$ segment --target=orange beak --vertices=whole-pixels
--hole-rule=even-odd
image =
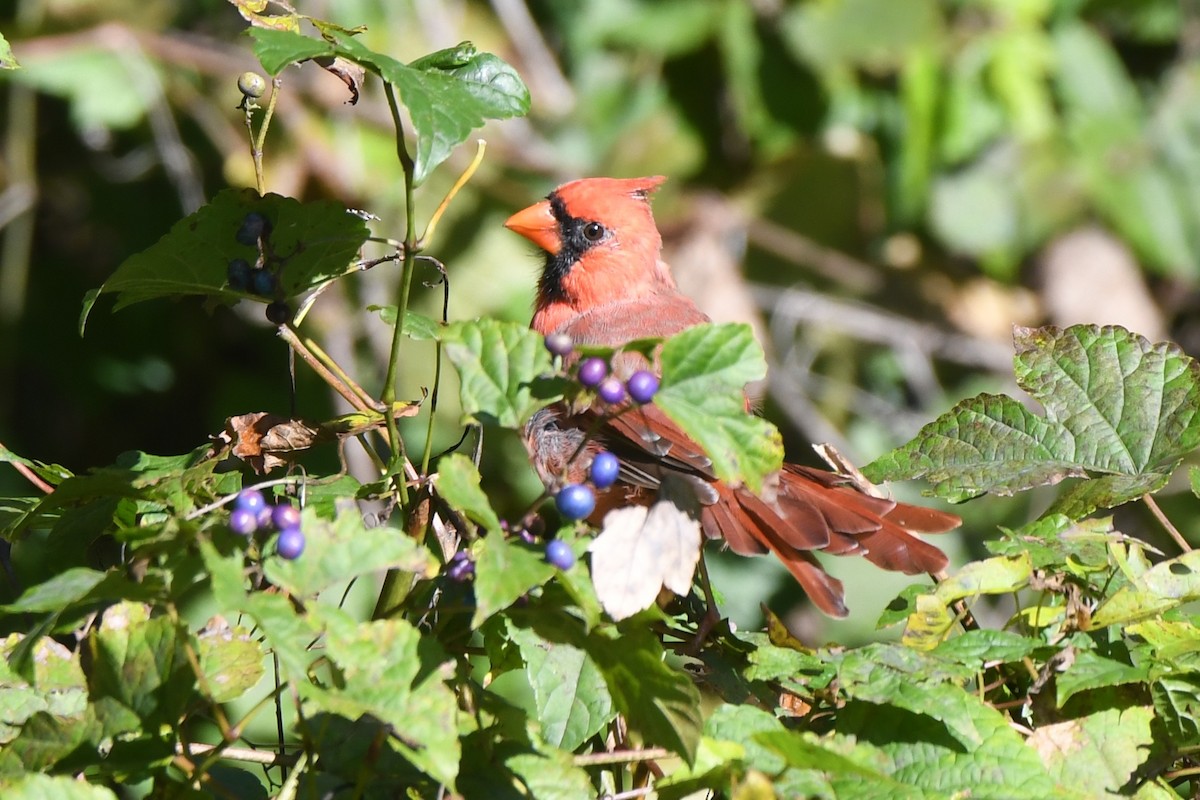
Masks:
[[[505,223],[505,227],[523,236],[551,255],[557,254],[561,247],[557,221],[553,215],[549,201],[543,200],[511,216]]]

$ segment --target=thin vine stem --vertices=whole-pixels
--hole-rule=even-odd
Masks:
[[[1177,528],[1170,521],[1151,495],[1149,493],[1142,495],[1142,500],[1150,510],[1157,520],[1184,552],[1189,552],[1193,549]]]
[[[405,144],[404,127],[394,89],[390,82],[384,82],[385,92],[395,128],[397,154],[404,172],[406,226],[400,295],[385,381],[381,396],[385,407],[390,409],[396,397],[396,375],[403,338],[404,322],[409,301],[416,259],[415,243],[416,232],[414,196],[414,164]],[[405,458],[403,445],[395,418],[389,414],[387,420],[389,444],[392,449],[392,462],[390,466],[393,472],[399,460]],[[408,495],[406,483],[402,479],[397,486],[402,507],[408,505]]]

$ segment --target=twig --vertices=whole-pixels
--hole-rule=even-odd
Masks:
[[[1185,552],[1189,552],[1193,549],[1175,526],[1169,520],[1153,498],[1149,493],[1142,495],[1142,500],[1149,508],[1153,515],[1180,547]]]
[[[16,460],[10,462],[14,468],[36,487],[44,493],[49,494],[53,493],[54,488],[43,480],[26,465]]]
[[[665,748],[648,748],[639,750],[626,750],[579,755],[572,758],[575,766],[592,766],[641,762],[671,757],[673,753]]]
[[[481,164],[486,151],[486,141],[478,138],[476,154],[470,163],[449,190],[431,217],[424,232],[416,243],[416,250],[423,250],[432,238],[439,222],[449,205],[457,194],[473,176]]]
[[[863,303],[848,302],[829,295],[793,287],[785,288],[751,284],[752,295],[761,308],[796,322],[816,323],[860,340],[895,346],[898,341],[944,360],[969,366],[979,366],[1006,374],[1012,371],[1012,356],[1010,347],[1001,343],[942,330],[933,325],[917,323],[899,315],[882,311]]]
[[[747,236],[750,243],[778,257],[809,268],[821,276],[854,291],[868,291],[878,288],[882,282],[877,268],[817,242],[795,231],[761,218],[754,218],[747,221]]]
[[[234,747],[222,747],[218,745],[191,743],[185,747],[182,743],[176,745],[176,753],[185,756],[203,756],[219,749],[223,758],[250,763],[262,764],[268,766],[293,766],[299,758],[301,754],[282,754],[271,751]]]

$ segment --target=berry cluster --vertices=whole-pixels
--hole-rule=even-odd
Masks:
[[[257,489],[244,489],[235,497],[229,521],[229,527],[235,533],[248,537],[260,530],[278,530],[277,551],[281,557],[290,560],[299,557],[305,548],[305,538],[301,528],[301,517],[298,509],[285,500],[272,505],[268,503],[262,492]]]
[[[266,310],[267,319],[277,325],[285,324],[291,320],[291,308],[281,297],[281,287],[277,274],[266,266],[266,256],[272,225],[268,217],[261,213],[253,211],[246,214],[235,234],[236,241],[243,246],[255,248],[260,252],[255,265],[242,258],[233,258],[227,266],[227,285],[233,290],[263,297],[273,297]]]
[[[602,358],[593,356],[585,358],[580,361],[576,371],[576,379],[586,388],[595,389],[600,399],[609,404],[615,405],[624,402],[627,397],[639,404],[650,403],[659,388],[659,380],[655,374],[647,370],[637,370],[623,383],[614,375],[610,375],[608,362]],[[568,335],[560,333],[554,333],[545,337],[545,345],[548,351],[556,356],[564,358],[573,353],[573,343]]]

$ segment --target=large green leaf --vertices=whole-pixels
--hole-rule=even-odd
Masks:
[[[268,71],[275,75],[289,63],[319,56],[338,56],[367,68],[395,87],[415,129],[414,180],[418,185],[486,120],[525,115],[530,107],[529,91],[513,68],[495,55],[479,52],[468,42],[406,65],[397,59],[371,50],[349,32],[323,25],[324,42],[287,31],[259,29],[252,30],[256,53]]]
[[[661,351],[662,385],[654,400],[655,404],[701,446],[712,461],[716,476],[731,483],[743,483],[755,491],[761,490],[764,478],[780,468],[783,456],[782,439],[777,429],[768,422],[746,412],[745,385],[766,376],[766,362],[749,326],[744,324],[697,325],[672,337],[664,343]]]
[[[482,526],[491,534],[502,535],[500,522],[487,497],[480,487],[480,477],[477,467],[469,458],[460,454],[450,454],[439,459],[436,487],[439,495],[454,509],[462,513],[472,521]]]
[[[394,568],[410,573],[423,574],[434,568],[431,556],[425,548],[401,530],[384,526],[367,528],[358,510],[346,510],[331,522],[307,507],[303,512],[301,526],[306,541],[304,553],[297,559],[270,558],[266,560],[263,572],[272,583],[300,598],[310,598],[327,588],[359,576]]]
[[[983,493],[1008,494],[1074,477],[1102,476],[1103,483],[1071,494],[1065,506],[1075,517],[1125,502],[1161,485],[1182,458],[1200,443],[1200,366],[1172,343],[1151,344],[1144,338],[1116,326],[1079,325],[1068,328],[1016,329],[1015,370],[1018,384],[1042,404],[1046,416],[1038,416],[1008,396],[984,395],[965,401],[921,430],[917,437],[863,469],[869,479],[877,481],[923,477],[933,482],[935,493],[957,502]]]
[[[461,402],[465,414],[490,420],[503,427],[520,428],[531,414],[554,397],[538,397],[534,390],[537,377],[552,372],[551,356],[543,345],[543,337],[523,325],[489,319],[456,323],[448,326],[442,336],[446,354],[459,372]]]
[[[269,265],[276,272],[283,296],[296,295],[345,272],[369,234],[365,221],[333,201],[302,202],[272,193],[261,197],[252,190],[226,189],[216,195],[209,203],[177,223],[155,244],[125,260],[101,288],[87,295],[80,321],[81,332],[94,302],[102,292],[117,295],[114,311],[135,303],[160,297],[199,295],[230,303],[242,298],[268,302],[274,298],[256,297],[227,287],[228,264],[238,257],[254,265],[258,248],[242,244],[234,237],[247,213],[256,212],[266,216],[271,224],[269,240],[275,262]]]
[[[543,550],[518,541],[509,541],[500,533],[492,533],[480,540],[475,547],[476,574],[475,585],[476,609],[472,619],[472,627],[477,627],[495,613],[509,606],[530,590],[547,582],[558,571],[545,560]]]

